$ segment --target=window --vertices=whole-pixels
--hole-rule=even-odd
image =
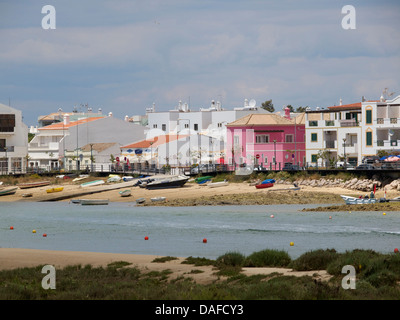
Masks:
[[[0,114],[0,132],[12,132],[14,131],[15,123],[15,115],[13,114]]]
[[[234,145],[236,146],[240,144],[240,137],[237,135],[235,135],[234,138]]]
[[[318,126],[318,121],[309,121],[309,125],[310,127],[314,126]]]
[[[269,135],[256,135],[256,141],[257,145],[259,143],[269,143]]]
[[[366,110],[366,124],[372,124],[372,110]]]
[[[318,134],[316,133],[311,133],[311,142],[317,142],[318,140]]]
[[[184,128],[189,128],[189,124],[187,123],[185,123],[184,126]]]
[[[162,131],[166,131],[166,124],[162,124]]]
[[[194,130],[197,131],[198,131],[198,124],[194,124]]]
[[[264,155],[264,163],[267,164],[268,163],[268,159],[267,155]]]
[[[157,128],[157,124],[153,124],[153,128]]]
[[[285,142],[290,143],[292,143],[294,141],[293,136],[292,134],[289,134],[285,135]]]
[[[0,152],[4,152],[5,149],[4,149],[6,145],[6,139],[0,139]]]
[[[311,162],[316,163],[318,158],[318,155],[316,154],[312,154],[311,157]]]
[[[370,131],[366,132],[366,146],[372,146],[372,133],[373,132]]]

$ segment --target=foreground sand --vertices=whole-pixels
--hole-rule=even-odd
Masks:
[[[186,258],[180,258],[162,263],[151,262],[156,258],[161,256],[149,255],[121,254],[111,253],[76,252],[77,251],[56,251],[29,249],[0,248],[0,270],[39,266],[44,265],[53,265],[56,269],[74,265],[91,265],[94,267],[105,267],[112,262],[125,261],[131,263],[130,267],[136,267],[144,272],[170,270],[169,279],[172,280],[182,276],[191,278],[196,282],[202,284],[208,284],[222,279],[214,273],[217,271],[211,266],[197,266],[180,263]],[[320,271],[300,272],[282,268],[244,268],[242,273],[246,275],[279,273],[285,275],[290,275],[299,276],[308,275],[321,280],[327,280],[331,277],[324,271]],[[193,273],[192,270],[201,270],[201,273]]]

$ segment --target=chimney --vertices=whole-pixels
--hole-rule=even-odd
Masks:
[[[289,120],[291,119],[290,114],[290,108],[288,108],[287,105],[284,109],[285,113],[285,118]]]
[[[65,125],[69,125],[70,121],[70,117],[69,114],[65,114],[63,118],[64,124]]]

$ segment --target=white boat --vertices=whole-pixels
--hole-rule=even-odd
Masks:
[[[74,182],[79,181],[85,179],[89,177],[89,175],[79,175],[79,177],[73,179],[72,181]]]
[[[80,202],[81,205],[108,205],[109,201],[109,199],[81,199]]]
[[[147,189],[151,190],[155,189],[172,188],[182,187],[189,179],[189,177],[185,176],[174,176],[176,177],[172,177],[165,179],[156,180],[148,183],[145,187]]]
[[[127,197],[131,195],[131,190],[127,189],[125,190],[123,190],[119,191],[120,196],[123,197]]]
[[[152,200],[150,201],[154,202],[165,201],[166,199],[166,197],[155,197],[150,199]]]
[[[135,178],[132,176],[123,176],[122,179],[125,183],[126,182],[133,180]]]
[[[121,179],[122,178],[118,175],[109,175],[109,179],[108,177],[107,182],[119,182]]]
[[[87,183],[83,183],[79,186],[84,187],[95,186],[99,185],[104,184],[104,181],[102,180],[93,180],[95,181],[85,182]]]
[[[361,198],[353,197],[349,196],[341,195],[342,199],[344,200],[346,204],[371,204],[381,202],[384,202],[377,198]]]
[[[230,183],[228,181],[224,180],[224,181],[209,183],[207,185],[208,187],[213,188],[222,186],[226,186]]]
[[[144,198],[138,198],[137,200],[136,198],[136,203],[139,204],[140,204],[144,203],[146,199]]]

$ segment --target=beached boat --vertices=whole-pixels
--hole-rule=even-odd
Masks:
[[[78,175],[80,176],[75,178],[71,181],[75,182],[78,181],[85,179],[89,177],[89,175]]]
[[[194,182],[195,180],[195,182],[200,184],[210,180],[214,177],[210,176],[205,176],[203,177],[195,178]]]
[[[34,195],[31,193],[25,193],[21,195],[23,196],[22,197],[26,198],[31,197]]]
[[[376,198],[360,198],[349,196],[341,195],[342,199],[344,200],[346,204],[371,204],[380,202],[384,202],[387,200],[383,200]]]
[[[212,188],[224,186],[226,186],[230,183],[228,181],[224,180],[225,181],[215,182],[207,184],[208,187]]]
[[[53,187],[55,188],[50,188],[45,191],[48,193],[60,192],[63,191],[64,187]]]
[[[134,178],[133,176],[123,176],[122,179],[124,182],[132,181]]]
[[[109,199],[81,199],[80,202],[81,205],[108,205],[109,203]]]
[[[46,186],[50,184],[50,181],[39,181],[41,182],[38,182],[24,183],[16,185],[21,189],[24,189],[37,187]]]
[[[147,200],[144,198],[138,198],[137,200],[136,198],[136,203],[138,204],[142,204]]]
[[[155,189],[174,188],[181,187],[188,181],[189,177],[185,176],[175,176],[177,177],[173,177],[165,179],[156,180],[147,184],[145,189],[151,190]]]
[[[131,190],[127,189],[128,190],[123,190],[119,191],[120,196],[123,197],[127,197],[131,195]]]
[[[9,188],[5,188],[0,190],[0,196],[6,195],[10,195],[15,194],[18,188],[19,187],[11,187]]]
[[[255,186],[257,189],[269,188],[274,186],[274,184],[272,183],[262,183]]]
[[[166,197],[155,197],[150,199],[152,200],[150,201],[154,202],[165,201],[166,199]]]
[[[74,204],[80,204],[81,203],[81,199],[71,199],[70,202]]]
[[[79,186],[84,187],[96,186],[99,185],[104,184],[104,181],[102,180],[93,180],[95,181],[85,182],[87,183],[83,183]]]

